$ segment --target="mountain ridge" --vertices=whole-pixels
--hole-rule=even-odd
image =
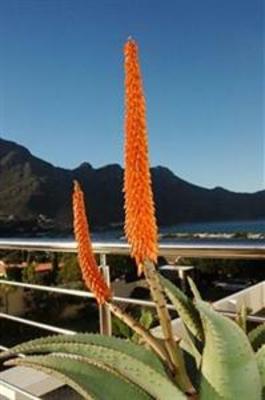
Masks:
[[[117,224],[122,223],[124,217],[122,188],[123,184],[123,168],[118,164],[110,164],[96,169],[89,162],[84,162],[74,169],[61,168],[34,156],[26,147],[0,137],[0,231],[2,225],[11,220],[19,222],[39,219],[40,214],[47,221],[53,221],[54,229],[60,231],[70,230],[72,222],[71,205],[71,199],[72,183],[74,179],[79,180],[84,190],[86,201],[88,206],[89,220],[92,227],[106,227]],[[245,220],[265,218],[265,189],[254,193],[240,193],[217,187],[210,189],[188,182],[180,178],[169,169],[162,166],[158,166],[151,169],[158,221],[160,225],[170,225],[186,222],[202,222],[236,220]]]

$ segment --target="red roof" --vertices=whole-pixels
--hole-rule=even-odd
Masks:
[[[36,265],[35,270],[37,272],[47,272],[52,270],[52,263],[48,262],[46,263],[40,263]]]

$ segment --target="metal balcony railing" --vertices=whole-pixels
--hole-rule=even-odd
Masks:
[[[261,240],[220,240],[195,239],[191,240],[177,240],[173,242],[160,243],[159,250],[159,255],[171,260],[180,257],[198,258],[247,259],[252,260],[257,259],[265,259],[265,243]],[[77,249],[75,241],[62,239],[0,239],[0,250],[24,250],[28,251],[65,252],[75,253]],[[107,264],[107,256],[111,254],[120,255],[128,255],[130,250],[128,244],[120,241],[111,242],[93,242],[93,248],[95,253],[100,255],[100,263],[102,271],[109,285],[111,284],[110,279],[109,268]],[[94,298],[93,294],[87,291],[77,290],[33,284],[30,284],[0,279],[0,284],[28,289],[73,296],[84,298]],[[75,334],[75,331],[69,330],[19,317],[5,313],[0,313],[1,318],[28,325],[56,333],[71,334]],[[111,326],[111,316],[108,309],[104,306],[100,306],[99,311],[100,333],[107,335],[111,335],[112,331]],[[123,303],[149,307],[155,307],[154,303],[150,301],[114,296],[113,301]],[[265,318],[250,315],[248,319],[255,322],[264,322]],[[32,399],[38,398],[18,389],[17,391]],[[235,313],[223,311],[223,313],[231,317],[235,317]],[[168,308],[174,310],[173,306],[168,303]],[[0,350],[4,350],[5,346],[0,346]],[[0,380],[1,383],[8,385]]]
[[[264,240],[259,240],[253,239],[249,240],[227,239],[187,239],[183,240],[177,240],[165,242],[161,242],[159,248],[159,255],[166,257],[179,256],[193,258],[215,258],[238,259],[265,259],[265,244]],[[76,242],[70,239],[0,239],[0,249],[38,251],[61,252],[76,252]],[[105,255],[113,254],[118,255],[129,255],[129,244],[119,241],[101,242],[93,242],[93,248],[95,253]]]

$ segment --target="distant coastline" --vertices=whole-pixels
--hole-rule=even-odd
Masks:
[[[159,239],[161,240],[179,238],[201,238],[239,239],[265,239],[265,219],[260,220],[242,221],[206,222],[177,224],[170,226],[164,226],[159,228]],[[103,240],[101,241],[114,240],[123,238],[123,232],[121,228],[117,229],[100,231],[92,231],[92,239],[96,241]]]
[[[183,233],[205,233],[203,232],[212,233],[265,233],[265,218],[260,220],[240,221],[208,222],[194,223],[184,223],[173,225],[175,226],[163,227],[160,229],[161,233],[170,233],[174,232]]]
[[[159,240],[173,239],[198,238],[202,239],[206,238],[221,239],[265,239],[265,219],[258,219],[260,220],[240,221],[206,222],[186,223],[182,223],[169,226],[159,226]],[[67,238],[72,239],[73,237],[71,227],[66,231],[57,231],[54,229],[33,230],[26,227],[22,230],[17,230],[1,231],[1,223],[0,225],[0,236],[12,238],[19,237],[32,238],[30,237],[41,238]],[[92,240],[97,241],[103,241],[120,240],[125,239],[122,224],[118,224],[120,225],[115,227],[96,228],[92,229]]]

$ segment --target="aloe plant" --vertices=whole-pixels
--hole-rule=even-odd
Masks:
[[[73,336],[66,336],[60,335],[31,341],[15,347],[10,351],[14,354],[20,353],[29,354],[24,358],[17,358],[6,363],[10,364],[30,366],[53,374],[77,391],[86,399],[105,399],[116,400],[121,398],[136,399],[163,399],[168,398],[177,399],[185,399],[184,395],[169,378],[163,365],[156,355],[141,346],[113,337],[103,337],[91,334],[78,334]],[[29,356],[34,353],[40,354],[36,356]],[[39,355],[43,353],[47,355]]]
[[[150,399],[173,400],[193,398],[204,400],[262,400],[262,389],[264,396],[265,386],[265,354],[264,325],[260,326],[247,336],[244,332],[236,323],[217,312],[207,303],[199,298],[193,303],[190,299],[170,282],[164,278],[160,277],[165,291],[178,313],[189,334],[183,340],[183,349],[190,348],[189,352],[195,360],[200,354],[200,362],[196,363],[199,382],[196,393],[185,393],[177,384],[170,370],[162,359],[149,348],[129,341],[113,337],[105,337],[93,334],[77,334],[72,336],[58,335],[38,339],[15,346],[8,352],[2,352],[2,359],[10,358],[5,364],[29,366],[46,372],[58,377],[61,381],[70,386],[86,399],[102,400],[107,398],[111,400],[125,398],[134,400]],[[25,358],[13,357],[21,353],[26,354]]]

